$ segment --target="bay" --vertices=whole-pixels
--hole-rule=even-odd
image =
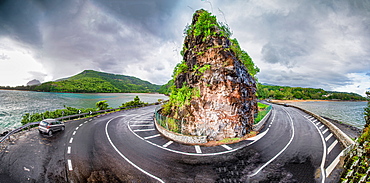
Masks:
[[[110,107],[117,108],[124,103],[133,100],[135,96],[139,96],[140,100],[149,103],[153,103],[158,101],[158,99],[163,99],[167,101],[168,97],[162,94],[133,93],[62,93],[36,92],[28,91],[0,90],[0,133],[4,131],[16,128],[21,126],[21,117],[26,113],[38,113],[46,111],[50,111],[58,109],[62,109],[66,106],[78,108],[94,108],[97,101],[106,100]]]
[[[309,101],[305,102],[293,102],[289,105],[295,105],[302,108],[312,112],[318,115],[327,117],[350,125],[358,128],[363,129],[365,124],[364,113],[364,109],[367,105],[366,101],[353,102],[351,101]]]

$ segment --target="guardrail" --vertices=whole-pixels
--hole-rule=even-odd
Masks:
[[[325,125],[333,134],[346,148],[350,146],[353,146],[355,143],[348,135],[343,132],[337,127],[330,122],[320,116],[317,115],[309,111],[294,105],[289,105],[289,107],[293,107],[298,109],[312,116]],[[283,104],[274,102],[270,102],[272,103],[280,105],[285,105]]]
[[[60,121],[68,119],[69,120],[77,118],[79,118],[82,116],[86,117],[87,115],[91,115],[103,113],[119,110],[122,110],[134,108],[160,104],[159,102],[155,102],[157,103],[146,104],[134,106],[123,107],[111,109],[95,111],[90,113],[84,113],[72,115],[56,118],[55,119]],[[17,128],[16,129],[11,131],[5,135],[5,136],[0,139],[0,143],[1,143],[11,135],[19,132],[23,130],[24,129],[28,128],[33,125],[37,125],[41,122],[39,121],[37,122],[32,122]]]

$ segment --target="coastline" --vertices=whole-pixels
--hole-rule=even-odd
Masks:
[[[329,117],[319,115],[323,118],[327,120],[337,127],[346,134],[353,140],[357,138],[361,135],[362,131],[360,128],[353,126],[337,120],[329,118]],[[352,101],[334,100],[271,100],[271,102],[276,103],[286,104],[291,103],[291,104],[297,102],[363,102],[361,101]],[[366,102],[365,100],[364,102]]]
[[[271,102],[284,103],[288,103],[303,102],[367,102],[367,100],[278,100],[274,99],[270,101],[273,101]]]

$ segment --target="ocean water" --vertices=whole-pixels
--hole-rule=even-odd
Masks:
[[[124,103],[133,100],[135,96],[139,96],[140,100],[149,103],[153,103],[158,101],[158,99],[163,99],[168,100],[167,96],[160,94],[125,93],[109,93],[87,94],[65,93],[55,93],[41,92],[23,91],[0,90],[0,133],[4,131],[16,128],[21,126],[20,120],[25,113],[36,113],[64,108],[64,105],[77,108],[94,108],[97,101],[106,100],[110,107],[117,108]]]
[[[354,102],[334,101],[312,101],[308,102],[294,102],[289,104],[291,105],[295,105],[302,108],[312,112],[318,115],[323,116],[340,121],[341,122],[363,129],[363,128],[365,124],[364,113],[364,109],[367,105],[367,102]]]

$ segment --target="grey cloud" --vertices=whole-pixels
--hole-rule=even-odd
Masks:
[[[0,56],[0,60],[8,60],[11,58],[9,56],[4,54],[3,52]]]
[[[42,16],[42,13],[35,2],[31,1],[15,0],[6,0],[0,2],[0,36],[9,36],[14,39],[25,43],[37,46],[41,46],[41,42],[42,36],[39,29],[39,20]]]

